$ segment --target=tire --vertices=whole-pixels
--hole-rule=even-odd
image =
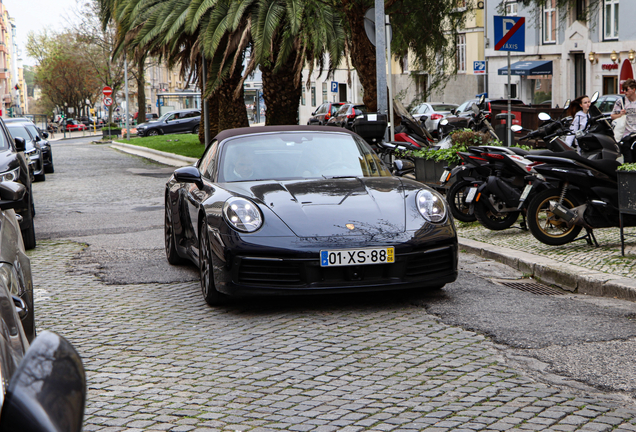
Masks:
[[[192,131],[193,134],[198,134],[199,132],[199,125],[198,125],[194,127]]]
[[[174,231],[170,211],[166,202],[165,208],[164,229],[165,250],[167,259],[170,264],[175,265],[181,264],[185,261],[178,254],[176,247],[176,243],[174,235]]]
[[[465,205],[465,200],[467,191],[472,185],[472,183],[464,180],[457,181],[451,186],[446,194],[446,199],[449,205],[452,215],[458,220],[464,222],[473,222],[477,220],[474,214],[469,214],[469,206]]]
[[[574,240],[582,230],[582,226],[576,226],[568,227],[564,221],[553,214],[549,209],[550,201],[559,201],[561,193],[560,189],[547,189],[539,193],[533,198],[529,205],[526,218],[529,229],[535,238],[544,244],[553,245],[561,245],[566,244]],[[567,192],[561,204],[570,209],[576,207],[580,204],[578,199],[570,193]]]
[[[207,304],[211,306],[216,306],[222,304],[226,301],[226,296],[216,290],[214,280],[212,256],[207,228],[205,223],[203,223],[200,228],[199,235],[199,259],[200,281],[203,297]]]
[[[31,290],[30,303],[26,302],[29,308],[29,312],[25,319],[21,321],[25,334],[30,344],[34,340],[37,335],[36,331],[35,322],[35,316],[34,307],[33,294]]]
[[[44,169],[41,174],[37,175],[34,176],[34,180],[37,182],[45,181],[46,180],[46,176],[45,171]]]
[[[45,166],[44,170],[46,174],[51,174],[55,172],[53,163],[51,161],[51,164],[47,166]]]
[[[36,242],[34,225],[33,218],[33,203],[31,202],[30,208],[27,213],[28,219],[28,228],[21,230],[25,249],[28,250],[34,249],[36,246]]]
[[[520,213],[519,211],[504,213],[493,213],[486,205],[479,201],[474,204],[474,213],[477,220],[485,227],[491,230],[497,231],[509,228],[516,222]],[[487,199],[487,195],[482,195],[482,199]]]
[[[159,134],[159,132],[155,129],[153,129],[149,131],[146,134],[146,136],[158,136]]]

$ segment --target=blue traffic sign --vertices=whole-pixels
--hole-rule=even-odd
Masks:
[[[512,51],[521,52],[525,51],[525,17],[494,16],[495,51]]]
[[[473,64],[473,70],[474,74],[485,74],[486,64],[486,62],[484,61],[474,61]]]
[[[332,81],[331,84],[331,92],[337,93],[338,91],[338,82],[334,81]]]

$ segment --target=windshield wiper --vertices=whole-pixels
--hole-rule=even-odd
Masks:
[[[328,177],[324,175],[322,175],[324,179],[338,179],[357,178],[359,177],[354,175],[340,176],[334,176]]]

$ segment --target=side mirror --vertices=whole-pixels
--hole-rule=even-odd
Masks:
[[[174,171],[174,177],[177,182],[184,183],[194,183],[199,189],[203,189],[203,183],[200,172],[197,167],[191,166],[187,166],[185,167],[181,167]]]
[[[35,136],[34,141],[36,142],[40,142],[41,140],[42,139],[38,136]]]
[[[56,431],[81,432],[86,398],[86,374],[79,355],[72,345],[64,338],[54,333],[46,331],[38,336],[33,342],[10,380],[2,407],[2,413],[0,419],[0,431]]]
[[[512,125],[510,129],[514,132],[520,132],[523,128],[519,125]]]
[[[428,119],[429,117],[425,115],[422,115],[419,119],[420,123],[424,124]]]
[[[451,109],[450,112],[451,114],[456,115],[456,109]]]
[[[563,109],[564,109],[564,111],[568,109],[571,103],[571,100],[569,99],[565,101]]]
[[[480,112],[480,110],[478,105],[473,103],[471,107],[472,110],[477,116]]]
[[[42,134],[42,136],[46,139],[48,139],[49,135],[48,132],[43,131]]]
[[[17,206],[24,196],[26,189],[27,188],[23,185],[14,181],[8,181],[6,182],[0,182],[0,209],[5,210],[13,208]]]
[[[598,100],[599,96],[599,92],[597,91],[596,90],[590,99],[590,101],[592,104],[596,102]]]
[[[16,150],[16,151],[20,152],[24,152],[26,149],[26,143],[24,139],[25,138],[18,137],[14,138],[14,139]]]
[[[478,105],[479,103],[480,107],[484,102],[485,100],[485,96],[486,95],[482,94],[479,99]]]
[[[540,112],[538,115],[539,120],[543,121],[547,121],[551,120],[551,116],[548,114],[544,112]]]
[[[443,126],[449,125],[448,124],[449,122],[448,121],[445,117],[444,119],[440,120],[439,124]]]

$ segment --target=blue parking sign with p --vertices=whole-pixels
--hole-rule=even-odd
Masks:
[[[486,62],[484,61],[474,61],[473,64],[474,65],[473,68],[474,74],[485,74],[486,64]]]
[[[494,16],[494,24],[495,46],[495,51],[510,51],[521,52],[525,51],[525,17],[498,16]]]
[[[331,92],[337,93],[338,91],[338,82],[334,81],[332,81],[331,84]]]

